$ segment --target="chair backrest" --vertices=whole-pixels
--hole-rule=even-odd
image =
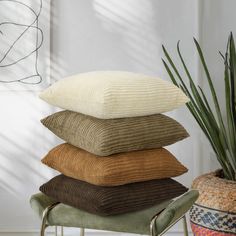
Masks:
[[[160,235],[168,229],[175,223],[182,218],[191,207],[197,199],[199,195],[198,191],[196,190],[191,190],[176,199],[169,205],[160,213],[158,215],[154,216],[151,223],[151,227],[152,235]]]

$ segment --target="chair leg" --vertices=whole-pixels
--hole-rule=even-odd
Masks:
[[[61,228],[61,236],[64,236],[64,229],[62,225]]]
[[[85,234],[85,229],[84,228],[80,228],[80,236],[84,236]]]
[[[47,223],[47,217],[50,211],[51,210],[57,205],[60,203],[58,202],[56,203],[55,203],[47,207],[44,211],[42,215],[42,220],[40,232],[40,236],[45,236],[45,231],[48,226]]]
[[[187,224],[186,215],[184,215],[183,218],[183,226],[184,232],[184,236],[188,236],[188,229]]]
[[[40,232],[40,236],[45,236],[45,231],[47,227],[47,226],[43,221],[41,227]]]

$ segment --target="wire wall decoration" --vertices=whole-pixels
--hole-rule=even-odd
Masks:
[[[50,66],[50,5],[49,0],[0,0],[0,89],[27,90],[32,90],[40,88],[48,82]]]

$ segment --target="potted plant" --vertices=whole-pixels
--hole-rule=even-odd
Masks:
[[[189,97],[190,101],[187,106],[209,141],[217,159],[222,169],[216,171],[211,173],[205,174],[195,179],[192,185],[193,188],[198,189],[200,194],[199,198],[190,211],[190,216],[191,224],[194,235],[198,236],[213,235],[227,236],[236,235],[236,56],[235,45],[232,32],[229,37],[225,54],[219,54],[223,57],[224,65],[225,104],[226,108],[226,114],[222,113],[212,79],[207,66],[203,53],[199,44],[195,38],[194,41],[211,93],[212,99],[215,105],[211,106],[202,88],[195,84],[182,56],[178,41],[177,48],[177,52],[186,75],[187,80],[182,77],[166,49],[163,45],[164,57],[163,62],[165,67],[173,83],[182,89],[185,94]],[[222,119],[226,116],[226,120]]]

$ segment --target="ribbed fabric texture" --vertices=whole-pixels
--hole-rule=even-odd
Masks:
[[[86,151],[73,146],[69,144],[61,144],[50,151],[46,157],[41,161],[45,164],[52,168],[57,170],[67,176],[77,179],[85,181],[92,184],[103,186],[112,186],[121,185],[134,182],[146,181],[148,180],[175,177],[187,172],[187,168],[182,165],[170,152],[163,148],[143,151],[136,151],[118,154],[106,157],[100,157],[92,154]]]
[[[130,117],[143,116],[161,113],[173,110],[185,104],[189,100],[179,88],[167,81],[149,76],[129,72],[115,71],[97,71],[75,75],[57,82],[48,88],[40,94],[40,98],[51,104],[59,107],[65,109],[104,119]]]
[[[56,135],[67,142],[54,148],[43,158],[42,162],[52,168],[62,173],[39,188],[42,192],[58,201],[95,214],[106,216],[141,210],[183,194],[187,189],[179,183],[170,178],[175,177],[187,172],[187,168],[182,165],[172,154],[162,147],[175,143],[189,136],[186,130],[176,121],[160,113],[170,111],[183,105],[189,100],[181,90],[171,83],[158,78],[129,72],[115,71],[97,71],[76,75],[58,81],[40,94],[41,98],[50,104],[67,110],[53,114],[40,121]]]
[[[174,143],[189,136],[184,128],[176,121],[171,118],[161,114],[141,117],[124,118],[116,119],[100,119],[70,111],[62,111],[53,114],[43,119],[41,122],[56,135],[71,144],[99,156],[107,156],[112,154],[138,150],[142,150],[163,147]]]
[[[103,187],[92,185],[88,183],[70,178],[63,175],[59,175],[40,187],[40,190],[47,195],[65,204],[82,209],[91,213],[106,216],[120,214],[128,212],[136,211],[147,208],[153,205],[160,203],[165,200],[171,199],[180,195],[187,191],[187,189],[176,181],[169,179],[155,180],[124,185],[116,187]]]

